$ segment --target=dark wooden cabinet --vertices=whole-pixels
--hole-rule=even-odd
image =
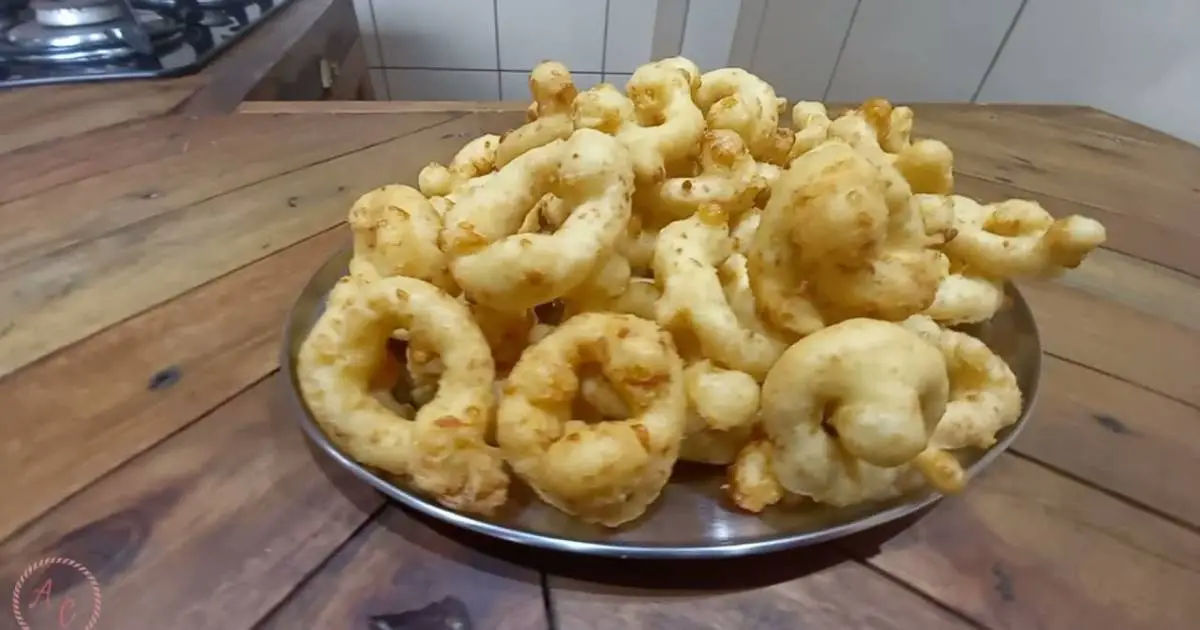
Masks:
[[[303,34],[293,40],[287,50],[245,97],[249,101],[275,100],[282,101],[355,100],[374,100],[363,42],[352,0],[334,0]]]

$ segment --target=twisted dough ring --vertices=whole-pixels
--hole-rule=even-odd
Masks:
[[[717,269],[732,253],[732,244],[723,211],[702,210],[692,217],[671,223],[660,232],[654,260],[655,275],[664,292],[656,305],[656,320],[667,329],[689,331],[695,335],[703,355],[730,369],[747,373],[761,381],[786,347],[781,341],[746,327],[740,321],[726,298]]]
[[[466,192],[446,215],[441,240],[453,276],[470,299],[500,311],[523,311],[561,297],[583,282],[624,232],[630,218],[633,176],[629,154],[617,140],[593,129],[579,129],[569,137],[529,151],[490,176],[487,182]],[[553,193],[573,210],[554,234],[517,233],[528,212],[547,193]]]
[[[699,86],[699,71],[694,64],[684,58],[671,58],[640,66],[626,83],[627,98],[610,84],[603,83],[579,94],[574,104],[573,117],[576,127],[596,129],[616,137],[629,148],[639,184],[660,182],[667,176],[667,164],[685,163],[694,157],[705,127],[703,115],[693,100],[693,91]]]
[[[696,95],[696,102],[705,114],[708,127],[714,130],[732,130],[741,137],[756,160],[784,164],[792,141],[791,134],[779,135],[779,100],[770,84],[749,72],[739,68],[723,68],[704,73],[700,78],[700,85]]]
[[[495,371],[489,347],[465,306],[433,285],[414,278],[396,277],[367,281],[347,276],[335,286],[324,312],[301,347],[297,367],[300,390],[318,424],[335,444],[358,462],[413,481],[413,485],[449,508],[489,514],[506,501],[509,479],[498,451],[484,442],[494,408],[493,382]],[[387,341],[398,328],[406,330],[409,337],[427,340],[440,356],[442,367],[437,394],[409,420],[396,414],[371,395],[368,387],[372,377],[385,363]]]
[[[726,465],[733,463],[741,449],[751,440],[752,432],[758,422],[760,387],[752,376],[743,372],[721,369],[705,359],[690,363],[684,370],[684,376],[688,402],[688,415],[686,432],[681,448],[680,459],[700,463]]]
[[[962,486],[962,470],[952,456],[929,445],[929,437],[945,412],[949,389],[946,365],[941,353],[917,335],[894,323],[854,318],[816,332],[789,347],[769,373],[762,388],[762,422],[771,446],[771,471],[786,491],[835,505],[848,505],[892,495],[910,463],[939,489],[956,490]]]
[[[995,442],[995,433],[1019,420],[1022,407],[1022,395],[1015,376],[1005,361],[996,355],[981,341],[965,333],[942,328],[927,316],[913,316],[901,324],[941,350],[948,369],[949,381],[949,399],[946,410],[930,439],[930,445],[942,449],[958,449],[967,447],[990,448]]]
[[[736,133],[726,130],[711,130],[704,133],[699,161],[700,174],[694,177],[669,178],[656,187],[645,188],[646,194],[638,196],[639,205],[661,220],[670,221],[689,217],[706,205],[717,205],[736,218],[753,206],[757,196],[768,188],[767,179],[759,175],[758,165]]]
[[[504,134],[499,141],[494,158],[495,167],[500,168],[532,149],[546,145],[555,140],[566,139],[575,128],[571,116],[572,106],[578,92],[568,69],[561,62],[547,61],[538,64],[531,72],[528,82],[533,102],[526,115],[532,119],[521,127]]]
[[[1041,277],[1054,276],[1078,266],[1088,254],[1106,241],[1106,231],[1102,224],[1092,219],[1076,215],[1056,220],[1036,202],[1014,199],[984,206],[966,197],[956,195],[949,197],[953,205],[954,226],[958,234],[942,248],[953,259],[961,261],[970,268],[995,277]]]
[[[652,322],[632,316],[606,313],[584,313],[567,320],[525,351],[506,381],[497,419],[497,440],[516,474],[528,483],[545,502],[584,521],[615,527],[640,516],[662,491],[677,459],[685,425],[686,402],[681,361],[669,336]],[[597,364],[634,415],[623,421],[608,421],[592,424],[570,419],[571,404],[581,384],[576,372],[586,364]]]
[[[353,256],[350,263],[350,274],[367,278],[403,275],[428,281],[445,290],[455,292],[455,284],[448,270],[446,256],[438,246],[438,235],[442,227],[441,218],[423,195],[411,187],[399,185],[387,185],[364,194],[353,205],[347,218],[353,234]]]

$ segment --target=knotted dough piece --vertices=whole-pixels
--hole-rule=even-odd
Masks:
[[[418,191],[408,186],[387,185],[368,192],[356,200],[347,216],[353,235],[353,255],[349,265],[351,274],[369,278],[376,277],[407,276],[422,279],[449,291],[455,291],[455,284],[449,272],[445,255],[438,246],[438,235],[442,227],[441,218],[426,198]]]
[[[830,123],[828,131],[830,137],[843,139],[879,165],[892,165],[914,193],[949,194],[953,189],[953,153],[944,143],[931,139],[911,140],[912,112],[908,107],[894,108],[884,99],[869,99],[858,108],[849,110]]]
[[[961,489],[963,473],[952,456],[929,445],[930,436],[945,412],[950,387],[943,355],[919,336],[894,323],[853,318],[817,332],[790,346],[767,376],[762,389],[762,423],[771,446],[771,469],[784,490],[839,507],[894,496],[910,486],[908,463],[941,490]]]
[[[916,333],[942,353],[947,366],[949,378],[949,394],[947,408],[930,439],[931,446],[942,449],[958,449],[967,447],[990,448],[995,442],[995,433],[1019,420],[1022,408],[1022,395],[1015,376],[1005,361],[992,352],[983,342],[965,333],[942,328],[929,317],[915,316],[902,323],[904,327]]]
[[[456,189],[471,179],[490,173],[496,168],[496,158],[500,140],[499,136],[492,134],[485,134],[463,146],[455,155],[447,166],[434,162],[423,168],[418,175],[418,186],[422,194],[429,197],[450,195]]]
[[[654,260],[655,275],[664,292],[656,305],[656,320],[667,329],[687,331],[695,336],[704,356],[724,367],[747,373],[757,379],[762,379],[784,350],[784,345],[774,338],[754,331],[741,324],[726,298],[717,269],[733,251],[725,214],[715,210],[700,212],[687,219],[673,222],[660,232]]]
[[[506,502],[509,479],[498,451],[484,442],[496,404],[492,388],[495,372],[491,354],[480,330],[463,304],[429,283],[414,278],[396,277],[368,281],[347,275],[332,290],[326,309],[299,350],[297,370],[300,391],[315,420],[332,442],[358,462],[411,481],[414,487],[451,509],[488,514]],[[442,366],[436,394],[409,419],[400,416],[371,395],[370,382],[387,360],[387,343],[397,329],[404,329],[408,338],[422,340],[437,353]]]
[[[767,180],[759,175],[759,167],[738,134],[727,130],[709,130],[703,134],[699,163],[700,173],[693,177],[669,178],[657,186],[642,188],[648,192],[638,197],[636,205],[654,214],[657,219],[668,221],[689,217],[705,205],[716,205],[735,217],[752,207],[757,196],[768,188]]]
[[[955,195],[950,197],[953,205],[954,223],[957,235],[942,248],[950,257],[979,272],[1000,278],[1053,277],[1076,267],[1096,248],[1106,241],[1106,232],[1102,223],[1076,214],[1056,220],[1036,202],[1018,199],[983,205],[967,197]]]
[[[779,101],[771,85],[755,75],[740,68],[723,68],[704,73],[700,78],[700,85],[696,95],[696,102],[705,114],[709,129],[716,130],[720,129],[734,131],[741,137],[756,160],[784,164],[792,141],[791,134],[779,135]]]
[[[750,441],[753,430],[757,424],[760,395],[760,387],[753,377],[743,372],[720,368],[705,358],[691,363],[683,370],[688,401],[688,414],[687,427],[681,448],[680,459],[699,463],[725,465],[733,463],[739,451]]]
[[[916,207],[906,185],[891,166],[877,164],[839,140],[831,140],[796,160],[784,177],[800,174],[808,178],[796,197],[789,198],[799,207],[792,209],[791,240],[799,254],[800,271],[808,282],[808,293],[827,324],[861,316],[897,322],[928,307],[934,300],[938,286],[950,269],[946,256],[930,246],[943,243],[948,225],[930,225]]]
[[[530,485],[545,502],[586,522],[615,527],[639,517],[660,494],[677,459],[685,428],[686,400],[681,361],[669,336],[652,322],[632,316],[606,313],[584,313],[569,319],[527,349],[507,378],[498,414],[497,441],[516,474]],[[633,415],[624,420],[591,424],[570,418],[571,405],[580,387],[579,370],[589,364],[596,365]]]
[[[524,125],[503,135],[498,144],[494,160],[497,168],[505,166],[519,156],[533,149],[570,136],[574,128],[571,112],[573,103],[578,93],[569,70],[564,64],[554,61],[545,61],[534,67],[528,80],[529,88],[534,102],[527,110],[527,117],[532,119]]]
[[[617,137],[630,151],[639,184],[661,182],[667,175],[666,165],[690,161],[697,155],[705,124],[703,115],[693,100],[692,93],[699,84],[699,71],[694,64],[684,58],[671,58],[640,66],[626,83],[627,97],[610,84],[602,83],[580,94],[574,103],[573,116],[576,127],[596,129]]]
[[[566,295],[588,277],[626,229],[630,217],[633,177],[629,154],[617,140],[598,131],[581,128],[564,141],[558,140],[529,151],[490,176],[486,183],[467,191],[447,213],[440,241],[449,259],[450,272],[471,300],[501,311],[523,311]],[[552,193],[572,210],[554,233],[519,233],[528,211],[547,193]]]

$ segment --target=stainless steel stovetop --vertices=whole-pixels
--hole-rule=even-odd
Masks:
[[[0,0],[0,89],[17,86],[131,78],[182,76],[198,71],[216,55],[290,0]]]

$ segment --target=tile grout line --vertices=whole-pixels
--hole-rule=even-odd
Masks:
[[[1028,0],[1022,0],[1016,11],[1011,22],[1003,35],[995,52],[991,59],[970,99],[969,103],[977,103],[980,94],[987,80],[990,76],[1010,38],[1027,4]]]
[[[606,81],[607,67],[607,56],[609,24],[611,4],[611,0],[605,0],[604,23],[602,34],[601,76],[601,82]]]
[[[493,24],[495,51],[495,73],[497,91],[496,94],[496,100],[503,100],[502,86],[503,84],[501,70],[501,54],[498,7],[498,0],[493,0]]]
[[[367,0],[371,16],[371,21],[378,58],[384,65],[380,67],[386,71],[380,72],[382,77],[386,100],[391,100],[390,82],[386,70],[386,60],[384,58],[382,40],[379,33],[379,28],[374,5],[374,0]]]
[[[832,87],[836,74],[849,40],[853,26],[860,8],[862,0],[856,0],[847,28],[840,45],[824,91],[821,99],[823,102],[828,100],[828,95]]]

